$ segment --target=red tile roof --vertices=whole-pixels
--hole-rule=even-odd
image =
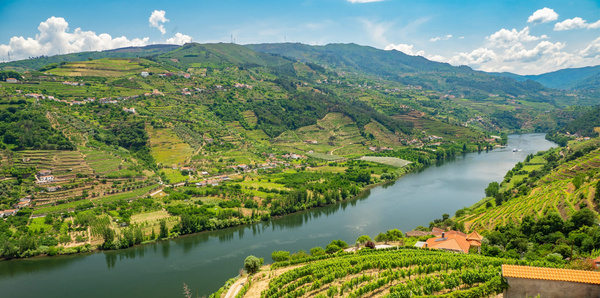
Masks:
[[[481,242],[483,240],[483,236],[482,236],[478,233],[475,231],[473,232],[467,236],[467,240],[475,240]]]
[[[557,281],[565,281],[600,285],[600,272],[579,270],[565,269],[549,268],[526,266],[510,265],[502,265],[502,276],[507,277],[533,279]]]
[[[446,250],[459,251],[465,253],[469,253],[470,243],[463,236],[456,233],[447,234],[447,232],[444,238],[441,237],[431,238],[426,241],[427,248],[442,249]]]

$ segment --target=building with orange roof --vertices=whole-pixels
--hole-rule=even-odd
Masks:
[[[468,241],[469,240],[472,240],[481,242],[483,240],[483,236],[482,236],[478,233],[475,231],[474,231],[466,237]]]
[[[566,269],[535,267],[529,266],[509,265],[502,265],[502,275],[508,283],[508,288],[504,290],[503,297],[507,298],[516,297],[534,297],[538,295],[545,298],[571,297],[600,297],[600,272],[592,271]]]
[[[483,239],[483,235],[482,237],[478,232],[474,231],[466,237],[467,240],[471,246],[472,247],[477,247],[478,251],[479,253],[480,251],[481,243]]]
[[[449,231],[447,232],[442,232],[438,237],[434,238],[430,238],[426,241],[422,247],[426,248],[435,249],[440,249],[454,252],[463,253],[468,253],[471,247],[481,247],[481,242],[474,239],[469,241],[464,233],[457,231]],[[434,235],[438,231],[433,231]]]

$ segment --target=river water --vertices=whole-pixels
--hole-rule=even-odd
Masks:
[[[271,262],[270,253],[275,250],[295,251],[320,246],[325,247],[332,239],[341,239],[351,244],[361,235],[374,236],[389,229],[410,230],[419,225],[428,226],[429,222],[445,213],[453,215],[456,210],[471,205],[481,199],[488,184],[493,181],[500,182],[507,171],[529,154],[550,148],[555,144],[544,139],[544,134],[510,135],[508,147],[487,152],[465,154],[443,164],[429,167],[417,173],[408,174],[394,183],[372,189],[356,199],[334,205],[290,215],[268,222],[187,236],[174,240],[140,246],[124,250],[92,253],[70,256],[47,257],[0,262],[0,297],[182,297],[184,281],[198,297],[207,296],[221,287],[226,280],[237,275],[246,257],[252,255],[264,258],[266,262]]]

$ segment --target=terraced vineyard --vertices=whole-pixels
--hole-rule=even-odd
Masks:
[[[79,148],[85,154],[84,158],[87,163],[93,170],[94,174],[104,178],[138,177],[143,176],[140,172],[129,170],[130,167],[135,166],[132,162],[123,160],[117,155],[102,151],[96,150],[92,148]]]
[[[306,152],[312,150],[316,153],[331,154],[341,156],[352,154],[368,153],[368,150],[362,145],[366,140],[360,133],[358,128],[350,118],[339,113],[329,113],[324,118],[317,121],[317,124],[303,127],[293,131],[289,131],[282,134],[275,139],[275,144],[279,147],[285,150],[295,149],[300,153]],[[322,158],[328,160],[327,158]]]
[[[510,222],[519,222],[525,215],[533,215],[537,218],[544,216],[547,212],[554,211],[558,213],[565,219],[578,210],[583,206],[594,206],[594,190],[599,178],[600,160],[600,150],[597,149],[581,157],[558,166],[547,175],[541,178],[527,195],[518,196],[494,208],[482,210],[478,209],[473,213],[458,220],[465,223],[466,228],[472,230],[490,230],[499,225],[504,225]],[[572,181],[578,176],[583,178],[580,186],[576,187]],[[527,175],[512,176],[512,180],[525,178]],[[536,162],[535,158],[532,163]],[[600,217],[595,211],[598,218]]]
[[[261,272],[255,275],[252,282],[256,287],[250,286],[246,296],[258,296],[257,289],[263,287],[268,281],[268,285],[260,294],[260,298],[285,297],[394,297],[430,296],[445,297],[485,297],[499,293],[504,289],[500,274],[502,264],[512,264],[545,266],[541,263],[532,264],[521,260],[495,258],[473,255],[456,254],[441,251],[394,247],[388,250],[376,250],[364,249],[356,253],[312,257],[300,261],[284,262],[272,264],[268,279],[261,280]],[[296,266],[276,276],[273,270],[292,265]]]

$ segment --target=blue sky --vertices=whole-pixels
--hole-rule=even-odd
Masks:
[[[9,52],[12,60],[38,56],[157,43],[214,42],[230,42],[232,36],[238,44],[274,42],[300,42],[313,45],[323,45],[329,43],[355,43],[390,50],[399,50],[412,55],[420,55],[430,59],[487,71],[509,71],[521,74],[536,74],[571,67],[580,67],[600,64],[600,0],[566,1],[506,1],[494,0],[478,1],[422,0],[418,1],[400,0],[318,0],[292,1],[182,0],[178,2],[149,0],[143,1],[26,1],[0,0],[0,61],[7,61]]]

